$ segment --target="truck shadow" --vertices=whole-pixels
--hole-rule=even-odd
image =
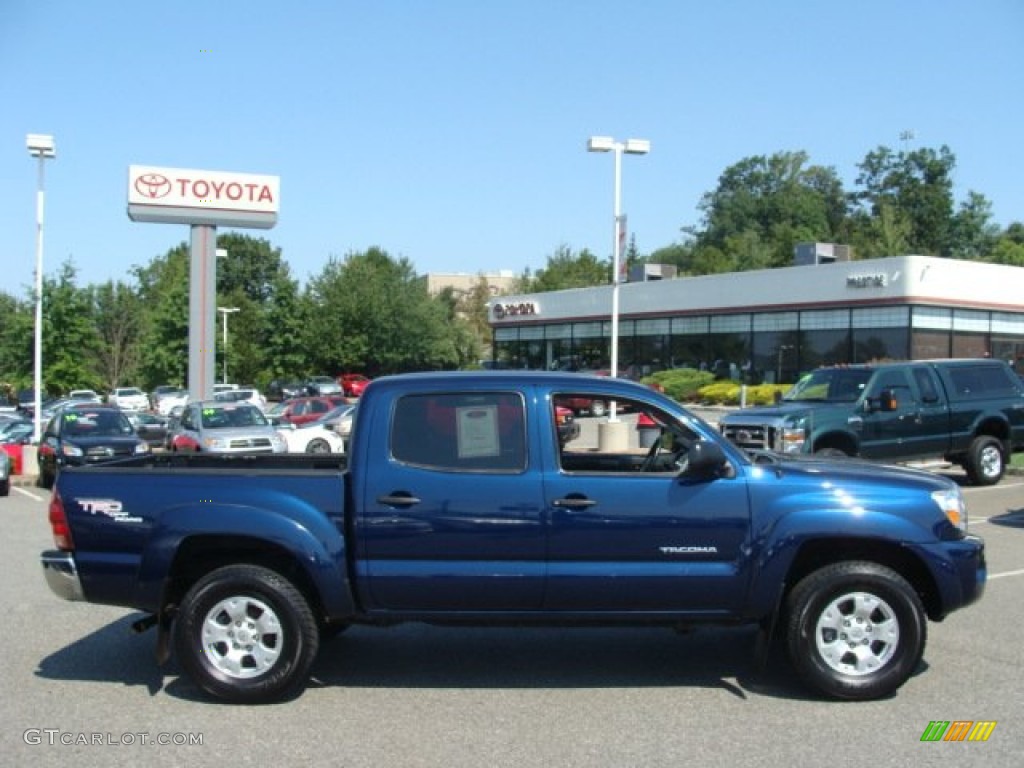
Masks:
[[[35,672],[36,676],[45,679],[69,681],[109,682],[131,687],[145,687],[152,696],[163,690],[165,674],[171,671],[172,664],[162,669],[156,663],[154,654],[156,637],[153,632],[138,636],[131,631],[131,623],[140,616],[133,614],[108,624],[41,659]],[[172,673],[177,674],[176,664]]]
[[[1006,513],[988,518],[988,523],[996,525],[1006,527],[1024,528],[1024,507],[1017,509],[1009,509]]]
[[[758,632],[750,628],[702,628],[683,635],[664,628],[453,628],[405,625],[386,629],[358,627],[324,644],[314,668],[310,687],[427,688],[538,688],[700,687],[721,689],[743,700],[751,693],[789,699],[813,698],[797,679],[782,655],[773,649],[763,671],[754,655]]]
[[[321,645],[307,688],[541,689],[586,688],[698,687],[719,689],[741,700],[757,695],[792,700],[821,700],[799,682],[780,648],[773,647],[764,666],[759,663],[756,651],[759,636],[754,628],[702,628],[683,634],[662,628],[449,628],[412,624],[388,628],[357,627]],[[157,665],[154,654],[156,634],[135,635],[130,628],[138,613],[108,624],[40,660],[35,676],[50,680],[100,682],[146,689],[152,697],[162,692],[182,700],[212,703],[183,673],[173,657],[163,668]],[[923,661],[916,674],[928,668]]]

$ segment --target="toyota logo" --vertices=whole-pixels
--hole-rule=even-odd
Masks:
[[[170,181],[162,175],[154,173],[148,173],[140,176],[135,180],[134,186],[136,190],[140,195],[153,199],[163,198],[168,195],[171,191],[172,186]]]

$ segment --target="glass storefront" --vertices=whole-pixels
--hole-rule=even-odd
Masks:
[[[755,382],[793,383],[801,374],[818,366],[888,360],[992,356],[1005,359],[1024,373],[1024,313],[953,309],[946,307],[901,305],[888,307],[865,307],[756,313],[735,313],[619,321],[619,370],[637,378],[667,368],[689,367],[713,371],[717,377]],[[610,324],[609,320],[509,327],[504,326],[494,329],[494,358],[501,367],[558,370],[607,369],[610,365]]]

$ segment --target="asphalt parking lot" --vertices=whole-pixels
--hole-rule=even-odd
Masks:
[[[929,628],[929,642],[920,672],[888,700],[857,704],[819,700],[796,683],[779,657],[763,672],[753,664],[754,634],[746,629],[701,629],[684,636],[665,629],[458,629],[409,625],[388,629],[356,628],[323,646],[310,688],[292,702],[251,708],[214,704],[203,698],[173,663],[161,670],[153,662],[153,634],[133,636],[128,625],[139,615],[123,609],[61,602],[45,588],[38,563],[38,551],[51,546],[44,491],[17,486],[0,504],[4,525],[0,554],[6,565],[1,589],[6,616],[0,628],[5,654],[0,716],[4,725],[1,748],[6,765],[58,766],[165,765],[230,763],[234,765],[427,766],[762,766],[768,761],[797,766],[819,766],[837,761],[886,766],[1018,766],[1024,741],[1024,701],[1017,629],[1024,576],[1024,477],[1008,477],[998,487],[966,489],[973,531],[986,538],[991,576],[981,602]],[[932,721],[995,721],[988,741],[981,743],[921,742]]]

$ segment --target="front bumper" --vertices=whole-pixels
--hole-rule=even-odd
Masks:
[[[50,589],[60,598],[70,601],[85,601],[84,595],[75,562],[72,553],[58,550],[48,550],[41,553],[41,564],[43,568],[45,580]]]

